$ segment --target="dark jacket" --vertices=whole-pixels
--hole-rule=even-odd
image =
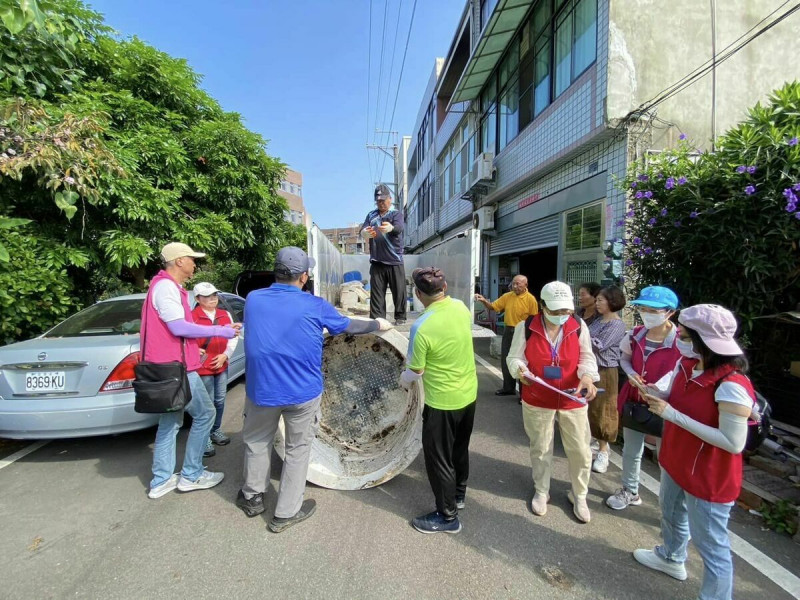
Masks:
[[[361,229],[370,226],[374,227],[377,233],[377,237],[369,239],[370,261],[391,265],[403,265],[404,227],[404,220],[402,212],[392,208],[385,214],[381,216],[377,209],[370,211],[367,215]],[[385,235],[377,229],[382,223],[387,221],[392,224],[393,230]]]

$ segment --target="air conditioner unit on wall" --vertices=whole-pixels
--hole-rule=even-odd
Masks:
[[[495,207],[493,206],[484,206],[477,209],[473,214],[473,227],[481,232],[493,232],[495,227],[494,214]]]
[[[486,195],[490,187],[494,185],[495,175],[495,170],[493,166],[494,154],[489,152],[478,154],[469,173],[468,188],[464,195],[470,197],[474,200],[477,196]]]
[[[475,183],[486,183],[494,180],[494,170],[493,163],[494,155],[490,152],[485,152],[478,155],[475,160],[474,170],[475,175],[474,180]]]

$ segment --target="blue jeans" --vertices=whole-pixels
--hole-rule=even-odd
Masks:
[[[220,429],[222,421],[227,390],[228,376],[228,369],[216,375],[205,375],[200,377],[214,405],[216,412],[216,417],[213,425],[211,431],[216,431]]]
[[[204,468],[202,461],[207,439],[214,421],[215,409],[199,375],[195,372],[189,372],[188,377],[192,395],[192,399],[185,409],[194,419],[187,439],[181,476],[191,481],[195,481],[202,475]],[[153,475],[150,485],[151,489],[167,481],[174,472],[176,460],[176,437],[184,419],[184,410],[172,413],[165,413],[160,416],[154,447],[152,471]]]
[[[644,448],[645,434],[638,431],[627,428],[623,428],[623,437],[624,441],[622,463],[622,486],[633,494],[638,494],[641,464],[641,460]]]
[[[686,562],[687,548],[690,536],[704,563],[704,570],[699,600],[732,600],[733,569],[727,525],[733,503],[714,503],[697,498],[686,492],[662,468],[660,488],[660,503],[662,514],[661,526],[664,545],[655,547],[655,552],[664,559],[680,563]]]

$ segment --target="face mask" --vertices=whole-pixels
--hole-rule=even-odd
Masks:
[[[663,325],[667,319],[667,315],[664,313],[640,313],[644,326],[649,329]]]
[[[569,318],[569,315],[552,315],[548,313],[545,313],[545,318],[551,323],[555,325],[561,326],[565,324]]]
[[[677,339],[675,343],[680,352],[684,357],[689,358],[700,359],[701,357],[693,348],[693,343]]]

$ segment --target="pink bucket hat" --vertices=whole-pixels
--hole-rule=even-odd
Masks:
[[[697,332],[702,340],[714,353],[725,356],[731,356],[743,354],[742,349],[734,339],[738,325],[732,312],[718,305],[712,304],[698,304],[685,309],[679,314],[678,322]]]

